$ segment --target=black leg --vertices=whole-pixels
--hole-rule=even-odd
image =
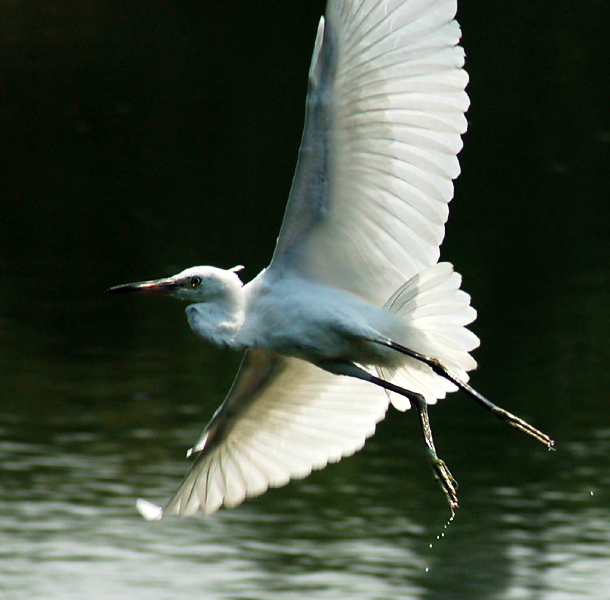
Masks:
[[[426,446],[427,458],[435,478],[439,483],[448,501],[452,517],[455,515],[455,510],[458,506],[457,488],[458,486],[457,482],[447,467],[445,462],[438,457],[434,444],[427,408],[427,404],[424,398],[418,394],[413,394],[410,398],[417,411]]]
[[[468,384],[464,382],[458,377],[439,360],[434,358],[428,357],[405,347],[389,339],[387,340],[374,340],[375,342],[393,349],[426,364],[437,374],[451,381],[464,391],[472,398],[498,418],[547,446],[548,450],[554,450],[554,442],[550,437],[538,430],[522,419],[499,407],[487,399]]]
[[[426,402],[424,397],[417,393],[411,392],[375,376],[368,374],[367,380],[385,389],[402,395],[408,398],[413,404],[418,414],[421,428],[426,446],[427,459],[435,478],[439,483],[446,497],[450,507],[452,518],[455,514],[455,510],[458,506],[457,489],[458,485],[444,461],[439,458],[436,452],[432,434]]]

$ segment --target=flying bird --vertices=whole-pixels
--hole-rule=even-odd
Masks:
[[[460,388],[498,417],[552,448],[553,440],[524,421],[490,402],[468,385],[468,373],[477,366],[471,354],[480,341],[467,327],[477,317],[468,294],[460,289],[461,277],[448,262],[438,262],[455,179],[460,171],[457,157],[467,125],[465,114],[469,104],[455,0],[328,0],[325,17],[320,19],[310,68],[304,129],[296,169],[279,238],[270,265],[244,286],[239,278],[240,267],[226,270],[208,266],[191,267],[172,277],[113,287],[111,293],[141,292],[166,294],[191,302],[185,311],[192,331],[211,344],[245,352],[241,367],[227,396],[190,452],[193,464],[173,497],[162,508],[142,499],[136,504],[144,517],[153,521],[169,515],[209,514],[305,476],[359,450],[392,405],[401,412],[413,406],[421,424],[429,464],[446,497],[452,513],[458,505],[457,483],[435,449],[427,407]]]

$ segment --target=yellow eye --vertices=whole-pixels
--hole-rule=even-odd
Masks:
[[[190,284],[192,288],[194,288],[198,287],[201,283],[201,277],[197,276],[194,276],[190,278]]]

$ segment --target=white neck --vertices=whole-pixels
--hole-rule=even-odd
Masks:
[[[245,320],[245,295],[242,287],[227,290],[221,295],[209,301],[191,305],[186,308],[186,312],[190,327],[196,334],[210,343],[218,346],[237,347],[235,340]]]

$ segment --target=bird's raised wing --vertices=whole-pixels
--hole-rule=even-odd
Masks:
[[[469,103],[465,90],[468,79],[463,67],[464,51],[457,45],[461,32],[455,19],[456,0],[328,0],[326,19],[320,22],[309,76],[306,121],[296,170],[284,220],[270,269],[298,272],[300,276],[331,284],[360,295],[380,306],[407,280],[438,260],[453,189],[452,181],[460,172],[456,155],[462,147],[461,135],[466,129],[465,112]]]
[[[384,391],[359,380],[334,376],[306,362],[256,350],[248,350],[236,379],[225,401],[216,413],[192,453],[196,456],[195,461],[176,493],[162,510],[145,501],[138,501],[140,512],[148,519],[155,520],[169,514],[188,516],[200,509],[205,514],[214,513],[220,506],[233,507],[241,503],[246,497],[260,495],[270,487],[280,487],[295,478],[303,478],[310,473],[357,451],[374,432],[376,424],[385,416],[389,401]]]

